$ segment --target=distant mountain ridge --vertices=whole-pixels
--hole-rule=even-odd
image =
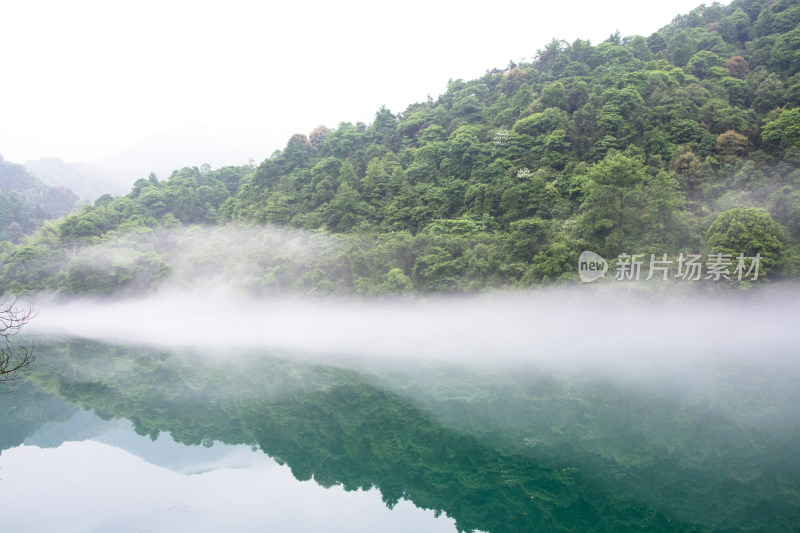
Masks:
[[[199,167],[206,164],[213,168],[234,165],[246,165],[253,155],[263,159],[265,154],[250,147],[232,146],[215,133],[196,130],[170,130],[153,135],[118,152],[89,161],[67,162],[57,157],[45,157],[24,162],[24,167],[42,181],[51,186],[66,186],[86,202],[92,203],[103,195],[122,196],[130,192],[135,180],[146,179],[153,173],[160,179],[166,179],[176,170],[186,167]]]
[[[107,169],[85,162],[67,162],[55,157],[48,157],[26,161],[24,167],[49,186],[64,186],[70,189],[84,201],[92,202],[104,194],[123,195],[129,191],[132,181],[124,179]]]
[[[56,219],[71,212],[81,204],[80,199],[68,188],[63,186],[51,187],[29,172],[21,165],[5,161],[0,154],[0,241],[10,241],[16,244],[22,236],[31,233],[47,220]]]
[[[214,168],[232,165],[245,165],[251,157],[258,156],[261,160],[266,154],[251,154],[246,149],[229,145],[215,134],[192,130],[186,131],[166,131],[149,137],[117,153],[102,157],[91,161],[91,165],[104,168],[118,176],[129,188],[123,192],[128,192],[130,187],[136,180],[149,177],[151,173],[162,179],[168,178],[175,170],[207,164]]]

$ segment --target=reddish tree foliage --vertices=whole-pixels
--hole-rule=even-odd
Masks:
[[[723,163],[731,163],[740,156],[746,154],[749,143],[747,137],[733,130],[729,130],[717,137],[716,145],[716,149]]]
[[[323,125],[319,125],[311,131],[308,137],[312,147],[317,150],[322,146],[323,142],[329,131],[327,127]]]
[[[743,79],[749,74],[749,62],[741,56],[733,56],[726,62],[725,66],[729,71],[731,77]]]
[[[509,94],[513,94],[526,80],[526,73],[517,67],[513,67],[507,74],[506,86],[508,90]]]

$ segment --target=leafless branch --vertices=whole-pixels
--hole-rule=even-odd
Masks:
[[[17,336],[22,328],[36,315],[32,305],[19,306],[16,297],[12,300],[4,300],[0,293],[0,384],[19,379],[19,372],[31,364],[34,360],[33,348],[18,344]]]

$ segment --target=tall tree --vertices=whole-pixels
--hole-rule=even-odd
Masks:
[[[639,213],[643,206],[643,195],[642,190],[645,179],[645,167],[639,159],[630,157],[613,150],[603,160],[592,166],[587,174],[586,196],[581,208],[579,232],[592,243],[599,247],[603,253],[613,256],[622,252],[630,237],[638,234],[639,224]]]

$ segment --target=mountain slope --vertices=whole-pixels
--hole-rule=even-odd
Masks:
[[[111,172],[99,167],[86,163],[79,162],[75,163],[67,163],[58,158],[41,158],[41,159],[25,162],[25,168],[50,186],[64,186],[71,190],[83,200],[92,202],[104,194],[122,195],[129,190],[131,181],[120,179]]]
[[[576,281],[578,256],[588,249],[608,259],[613,273],[624,256],[661,257],[676,270],[689,252],[705,259],[713,255],[762,261],[759,276],[742,282],[795,279],[800,275],[800,121],[800,0],[737,0],[727,6],[701,6],[647,37],[612,35],[602,43],[552,41],[531,62],[488,71],[475,81],[451,80],[441,97],[412,105],[398,115],[382,107],[371,125],[344,123],[292,136],[285,147],[253,169],[245,166],[213,171],[184,168],[165,181],[141,179],[124,199],[105,198],[63,221],[41,249],[45,255],[74,241],[109,242],[119,231],[200,223],[269,224],[331,234],[340,242],[339,252],[310,260],[298,272],[264,256],[265,265],[237,283],[258,294],[277,292],[382,294],[386,293],[470,291]],[[85,266],[64,261],[49,275],[14,285],[21,290],[93,291]],[[170,272],[170,249],[159,249],[149,258],[146,272]],[[106,276],[103,293],[133,278]],[[0,277],[10,284],[17,278],[12,265]],[[66,283],[81,268],[80,283]],[[737,278],[732,264],[725,276]],[[20,263],[12,254],[6,264]]]
[[[23,235],[31,233],[46,220],[58,218],[70,212],[80,204],[79,198],[67,187],[50,187],[31,174],[22,165],[6,162],[0,155],[0,241],[18,242]]]

